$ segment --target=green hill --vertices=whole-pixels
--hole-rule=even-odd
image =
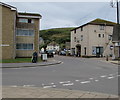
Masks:
[[[42,37],[44,39],[45,43],[46,44],[47,44],[53,41],[61,45],[64,44],[66,43],[64,42],[70,42],[70,30],[74,29],[72,28],[56,28],[52,29],[42,30],[40,32],[40,37]]]

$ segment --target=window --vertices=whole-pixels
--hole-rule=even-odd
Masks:
[[[108,38],[110,40],[112,40],[112,35],[109,35]]]
[[[19,36],[34,36],[34,30],[29,30],[25,29],[27,30],[23,29],[17,29],[17,31],[16,35]]]
[[[20,17],[19,22],[25,23],[28,23],[28,19],[21,19]]]
[[[101,34],[98,34],[98,37],[101,37]]]
[[[74,33],[76,33],[76,29],[75,28]]]
[[[86,47],[84,47],[84,52],[86,56]]]
[[[83,41],[83,35],[81,35],[81,41]]]
[[[104,27],[104,25],[100,25],[100,30],[104,30],[105,25]]]
[[[92,48],[92,55],[96,55],[96,47],[94,45]]]
[[[74,42],[76,42],[76,37],[74,37]]]
[[[21,50],[33,50],[33,44],[27,44],[23,43],[20,43],[16,44],[16,49]]]
[[[29,19],[21,18],[20,17],[19,22],[26,23],[34,23],[33,19]]]
[[[81,31],[83,31],[83,27],[81,27]]]
[[[103,33],[103,37],[104,39],[104,35]]]

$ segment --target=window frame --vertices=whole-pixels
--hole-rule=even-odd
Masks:
[[[35,30],[31,29],[25,29],[17,28],[16,31],[16,36],[33,36],[33,38],[35,34]],[[19,35],[18,32],[19,30],[23,31],[27,30],[25,31],[28,31],[28,35],[27,33],[26,35],[22,33],[22,34]],[[30,35],[30,31],[33,31],[33,35]]]
[[[105,25],[100,25],[100,30],[104,30],[105,29]]]
[[[34,43],[20,43],[16,43],[16,50],[34,50]],[[30,45],[28,44],[32,44],[32,49],[27,49],[29,48],[25,49],[24,49],[23,45],[26,45],[26,44]],[[22,47],[23,48],[18,49],[17,46],[18,44],[22,44],[21,48]]]

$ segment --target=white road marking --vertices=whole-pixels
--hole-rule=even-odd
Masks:
[[[85,84],[86,83],[90,83],[90,81],[84,81],[79,83]]]
[[[63,86],[70,86],[75,84],[73,83],[69,83],[67,84],[63,84]]]
[[[79,82],[81,80],[76,80],[74,81]]]
[[[53,85],[55,83],[50,83]]]
[[[100,80],[95,80],[95,82],[98,82]]]
[[[55,85],[51,86],[55,88],[57,86]]]
[[[12,87],[18,87],[15,85],[11,85],[13,86],[9,86]]]
[[[58,82],[61,84],[66,83],[70,83],[70,81],[65,81],[61,82]]]
[[[52,86],[45,86],[42,88],[52,88]]]
[[[115,77],[113,77],[108,77],[108,79],[111,79]]]
[[[93,80],[93,78],[90,78],[88,79]]]
[[[36,85],[23,85],[23,87],[31,87]]]
[[[106,75],[102,75],[104,76],[99,76],[102,78],[106,77]]]

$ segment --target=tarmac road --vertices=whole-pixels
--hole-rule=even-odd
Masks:
[[[78,90],[94,92],[98,92],[102,93],[113,94],[117,95],[118,93],[118,76],[119,78],[118,71],[118,65],[113,64],[102,61],[100,61],[96,59],[78,58],[73,57],[57,56],[56,55],[55,59],[64,62],[62,63],[57,65],[47,66],[34,67],[26,68],[22,68],[2,69],[2,84],[4,85],[8,85],[12,87],[22,86],[25,87],[33,87],[52,88],[60,88],[74,90]]]

